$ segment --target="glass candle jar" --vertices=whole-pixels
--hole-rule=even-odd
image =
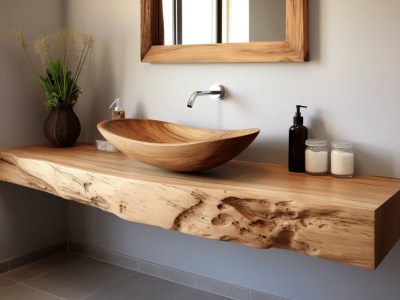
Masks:
[[[351,142],[335,141],[331,143],[331,174],[336,177],[341,178],[350,178],[354,176],[354,155],[353,146]]]
[[[328,154],[327,141],[325,140],[311,139],[306,140],[305,163],[305,170],[307,174],[314,175],[326,175],[328,172]]]

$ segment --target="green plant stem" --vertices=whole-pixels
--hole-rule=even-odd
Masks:
[[[51,83],[51,80],[49,76],[48,72],[46,68],[46,64],[45,63],[44,58],[45,57],[41,56],[41,63],[46,77],[49,83],[50,81]],[[51,53],[50,51],[50,63],[52,62]],[[46,89],[45,90],[46,92]]]
[[[55,85],[58,91],[58,92],[60,96],[62,92],[61,84],[58,80],[57,74],[54,72],[53,68],[49,68],[48,70],[51,74],[53,78],[54,82]],[[46,69],[46,74],[48,73]]]

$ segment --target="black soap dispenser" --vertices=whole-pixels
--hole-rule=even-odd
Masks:
[[[307,108],[307,106],[297,105],[296,106],[297,111],[293,119],[294,125],[290,127],[289,132],[289,157],[288,162],[289,166],[288,167],[290,172],[305,172],[305,143],[308,137],[308,132],[307,128],[303,124],[303,118],[300,111],[301,108]]]

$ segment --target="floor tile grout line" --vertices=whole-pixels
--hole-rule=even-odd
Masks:
[[[197,290],[206,292],[228,298],[229,299],[238,300],[227,295],[212,291],[204,289],[198,286],[198,280],[201,278],[212,281],[225,286],[229,286],[238,288],[248,293],[250,297],[249,300],[251,300],[253,292],[261,293],[267,297],[278,297],[266,293],[254,290],[233,284],[199,275],[165,266],[145,260],[128,256],[111,251],[100,248],[95,246],[85,245],[88,250],[88,254],[83,254],[77,251],[67,250],[99,261],[100,261],[114,265],[120,267],[127,269],[136,271],[140,273],[172,282],[179,284],[197,289]],[[190,285],[170,279],[161,275],[150,274],[142,271],[140,267],[141,262],[149,264],[156,268],[160,268],[169,270],[173,272],[182,273],[188,276],[194,277],[195,285]],[[112,255],[119,256],[137,261],[138,265],[138,270],[128,268],[128,267],[122,265],[118,265],[111,261],[106,259],[105,260],[101,260],[95,257],[91,256],[92,249],[106,252]],[[83,246],[77,243],[73,243],[79,246]],[[282,298],[282,300],[287,300],[283,298]],[[280,298],[276,298],[280,300]]]
[[[0,294],[4,292],[5,291],[6,291],[11,288],[14,287],[20,283],[17,283],[4,289],[0,290]]]
[[[201,290],[194,286],[190,285],[180,282],[174,281],[170,279],[152,274],[147,273],[140,270],[139,265],[138,263],[138,269],[132,269],[128,268],[125,266],[118,265],[112,262],[106,260],[102,260],[96,257],[93,257],[89,255],[88,258],[89,258],[102,262],[129,270],[137,273],[140,275],[146,275],[173,283],[191,288],[198,290]],[[120,280],[122,281],[131,278],[136,275],[133,275],[125,279]],[[97,291],[82,299],[85,299],[91,295],[100,291]],[[119,255],[112,252],[108,252],[115,255]],[[126,256],[127,258],[132,259],[134,259],[128,256]],[[116,284],[120,282],[120,281],[116,283],[115,284]],[[106,289],[104,288],[105,289],[100,289],[102,290]]]
[[[185,273],[188,277],[189,276],[195,277],[195,281],[197,276],[191,273],[170,268],[143,260],[124,255],[118,254],[114,252],[101,249],[96,247],[88,246],[89,248],[89,253],[88,257],[95,260],[103,262],[133,271],[150,276],[161,279],[178,284],[189,287],[194,288],[200,290],[194,285],[192,285],[186,284],[182,282],[175,281],[169,278],[163,277],[160,275],[152,274],[142,271],[140,267],[140,262],[144,262],[152,265],[157,267],[158,268],[163,268],[181,273]],[[123,265],[117,264],[116,263],[106,259],[100,259],[91,255],[92,251],[92,248],[109,253],[116,256],[120,256],[128,259],[135,260],[137,263],[138,267],[134,269],[129,268]]]
[[[42,293],[44,293],[53,297],[58,298],[56,299],[66,300],[66,298],[64,298],[57,296],[45,291],[39,289],[25,284],[23,283],[18,283],[21,285],[34,290],[38,291]]]
[[[195,288],[197,287],[194,285],[189,285],[181,282],[175,281],[171,279],[164,277],[162,277],[162,275],[151,274],[140,270],[140,266],[137,271],[142,274],[143,274],[157,278],[161,279],[178,284],[180,284],[188,287]],[[153,265],[159,266],[165,268],[167,268],[156,264]],[[174,270],[176,269],[172,269],[170,270]],[[178,272],[182,272],[180,271],[178,270]],[[188,274],[190,274],[189,272]]]
[[[163,277],[152,274],[147,273],[139,271],[137,271],[141,274],[142,274],[156,278],[160,279],[173,283],[177,284],[191,288],[199,290],[199,289],[194,286],[179,282]]]
[[[89,251],[89,255],[87,257],[103,262],[120,267],[130,270],[134,271],[139,272],[139,264],[138,260],[127,256],[116,254],[112,252],[99,249],[102,251],[110,253],[113,255],[119,256],[123,257],[127,259],[134,260],[137,262],[137,268],[130,268],[126,266],[118,264],[117,264],[106,259],[101,259],[96,257],[91,254],[92,250],[90,247]]]
[[[242,287],[221,281],[198,275],[168,267],[164,266],[144,260],[130,257],[126,256],[128,258],[132,259],[137,260],[138,264],[138,268],[137,272],[161,279],[197,289],[197,290],[206,292],[220,296],[225,297],[229,299],[236,300],[236,299],[220,293],[208,290],[198,287],[198,278],[202,278],[216,282],[224,285],[228,285],[234,287],[244,290],[249,293],[250,297],[249,300],[251,299],[251,292],[252,290]],[[158,268],[162,268],[170,270],[174,272],[183,273],[189,276],[193,276],[195,279],[195,284],[194,286],[179,282],[173,280],[160,275],[156,275],[143,272],[140,267],[140,262],[147,263]],[[117,256],[121,255],[111,251],[104,250],[93,246],[87,246],[88,248],[89,257],[96,260],[102,261],[100,260],[90,255],[92,248],[94,248],[98,250],[107,252]],[[107,261],[103,261],[110,264],[118,266],[114,262]],[[130,269],[123,266],[119,266],[123,268]]]
[[[197,285],[197,281],[198,277],[201,277],[203,276],[199,276],[195,275],[188,272],[184,272],[185,273],[189,274],[195,277],[195,284],[194,286],[179,282],[171,280],[171,279],[163,277],[153,274],[146,273],[140,270],[140,267],[138,270],[134,270],[121,266],[120,266],[108,261],[100,260],[94,257],[88,257],[92,258],[92,259],[107,263],[130,270],[149,276],[156,278],[157,278],[170,282],[192,288],[198,291],[200,291],[224,297],[230,300],[237,300],[237,299],[229,297],[229,296],[212,291],[200,288]],[[163,266],[155,264],[145,261],[145,262],[158,266],[165,268],[168,268]],[[224,284],[231,285],[231,284],[226,283],[219,281],[217,281]],[[249,292],[251,298],[251,291],[246,289],[245,290]],[[178,297],[182,298],[185,294]],[[241,288],[241,287],[233,285],[231,286],[233,286]],[[187,294],[188,294],[192,292],[188,291]],[[178,271],[179,272],[183,272],[183,271],[175,270]],[[171,271],[176,269],[172,269],[171,267]],[[210,278],[203,277],[207,279],[209,279]],[[179,300],[179,298],[178,298],[174,300]],[[140,260],[143,261],[145,260]]]
[[[87,257],[121,267],[127,269],[136,271],[142,274],[144,274],[176,283],[195,288],[199,290],[204,290],[197,287],[198,276],[210,280],[221,282],[220,283],[229,285],[248,290],[245,288],[220,281],[201,276],[188,272],[168,267],[148,261],[143,259],[133,258],[129,256],[123,255],[117,253],[93,246],[85,246],[89,248],[88,249],[88,253]],[[169,270],[173,272],[183,273],[187,276],[194,277],[195,281],[195,285],[190,285],[167,278],[161,275],[151,274],[143,271],[140,267],[141,262],[149,264],[156,268],[160,268]],[[106,252],[116,256],[120,256],[137,261],[138,265],[138,269],[131,269],[124,266],[119,265],[107,259],[103,260],[98,258],[91,255],[92,248],[98,250]],[[75,253],[81,253],[77,252],[73,251]]]
[[[64,300],[66,298],[61,298],[57,296],[29,285],[29,281],[41,276],[43,276],[53,271],[84,259],[91,259],[119,267],[139,274],[142,274],[184,286],[200,291],[216,295],[230,299],[235,300],[234,298],[230,298],[229,296],[212,291],[204,289],[198,287],[198,277],[202,277],[202,276],[195,275],[188,272],[177,270],[156,264],[147,261],[136,259],[126,256],[128,259],[132,259],[138,261],[138,269],[131,269],[123,266],[117,265],[114,263],[106,260],[102,260],[92,256],[88,255],[82,255],[81,253],[67,250],[64,252],[70,252],[80,256],[75,259],[52,269],[46,272],[37,275],[24,281],[18,281],[4,277],[9,280],[15,283],[12,287],[19,284],[28,288],[39,291],[54,297]],[[140,270],[140,266],[139,261],[142,261],[154,266],[164,268],[172,271],[176,271],[180,273],[185,273],[189,276],[193,276],[194,280],[194,285],[190,285],[172,280],[168,278],[163,277],[152,274],[146,273]],[[111,287],[121,282],[133,277],[137,274],[133,274],[112,284],[104,287],[85,296],[81,300],[86,299],[91,296],[95,294]],[[186,295],[190,295],[191,291],[188,291],[181,295],[175,300],[178,300]],[[44,258],[26,265],[27,266],[46,259]],[[109,253],[116,255],[120,255],[112,252]],[[49,258],[58,254],[53,255],[46,258]],[[1,291],[9,289],[7,288]],[[59,254],[63,252],[57,253]],[[207,279],[209,278],[203,277]]]
[[[15,280],[8,278],[4,276],[3,277],[7,280],[11,281],[15,284],[18,284],[19,282]]]
[[[61,298],[57,296],[53,295],[49,293],[32,287],[19,282],[15,282],[17,283],[13,285],[2,290],[0,290],[0,294],[12,288],[14,288],[19,285],[23,286],[27,288],[41,292],[61,300],[66,300],[65,298]]]
[[[34,259],[28,263],[23,264],[17,267],[13,267],[12,268],[11,263],[16,260],[37,253],[37,251],[34,251],[30,253],[23,254],[19,256],[15,256],[10,258],[10,259],[0,262],[1,265],[1,263],[5,263],[7,267],[6,266],[6,271],[1,272],[0,275],[2,275],[6,273],[36,262],[47,258],[58,254],[63,252],[68,251],[68,241],[64,241],[66,242],[59,243],[45,248],[39,249],[39,253],[41,250],[45,251],[57,246],[65,244],[65,248],[61,249],[63,250],[57,250],[50,252],[52,253],[46,256],[41,256],[40,254],[40,258],[36,259]]]
[[[263,294],[267,297],[277,297],[272,295],[250,289],[225,282],[184,271],[172,268],[148,261],[96,247],[87,245],[83,246],[77,243],[73,243],[76,245],[87,249],[87,254],[76,250],[70,249],[70,242],[67,241],[67,245],[66,249],[59,251],[47,256],[10,270],[9,267],[11,260],[7,261],[7,271],[0,274],[0,276],[14,283],[12,285],[0,291],[1,292],[7,290],[19,284],[28,288],[39,291],[60,299],[64,299],[41,290],[29,285],[29,281],[39,277],[44,276],[49,273],[71,264],[87,258],[91,259],[112,265],[131,271],[157,278],[201,291],[234,300],[240,298],[232,298],[224,293],[217,292],[212,290],[199,287],[199,279],[203,278],[217,283],[223,285],[236,287],[250,294],[249,300],[253,299],[253,292],[257,292]],[[33,264],[38,263],[61,254],[64,253],[72,253],[78,257],[49,270],[22,281],[20,281],[10,278],[5,275],[10,272],[15,271]],[[148,264],[156,269],[164,269],[173,273],[173,275],[178,275],[180,274],[188,278],[190,277],[194,279],[194,284],[190,284],[173,279],[174,276],[168,277],[161,274],[155,274],[150,272],[146,272],[141,267],[141,263]],[[118,264],[114,261],[106,257],[103,259],[93,256],[96,251],[103,252],[111,256],[120,257],[129,261],[129,260],[137,264],[137,268],[131,268],[124,264]],[[131,275],[112,284],[83,297],[82,300],[94,294],[106,289],[127,279],[132,278],[135,274]],[[189,290],[188,292],[178,297],[178,298],[191,293]],[[283,298],[278,298],[276,299],[287,300]]]
[[[193,288],[199,291],[201,291],[220,296],[230,299],[234,300],[238,300],[236,299],[231,297],[217,292],[204,289],[198,286],[198,282],[199,278],[203,278],[209,280],[225,285],[227,285],[238,288],[244,290],[249,293],[250,297],[251,297],[251,292],[252,290],[235,285],[217,280],[194,274],[188,272],[182,271],[156,264],[147,261],[141,260],[139,260],[153,265],[157,267],[165,268],[170,270],[184,273],[194,277],[195,281],[195,282],[194,286],[172,280],[171,279],[156,275],[143,272],[142,272],[139,267],[139,272],[147,275],[165,280],[179,284]],[[249,298],[249,300],[251,300],[251,298]]]
[[[18,281],[13,279],[9,279],[19,283],[25,283],[24,285],[31,287],[27,284],[26,284],[27,282],[38,277],[45,275],[53,271],[70,264],[72,263],[80,260],[84,258],[82,257],[81,257],[76,259],[72,261],[71,261],[59,266],[45,272],[32,277],[23,281]],[[28,266],[31,264],[38,262],[40,260],[33,262],[29,264],[19,267],[20,268]],[[18,269],[13,269],[12,271],[19,269],[17,268]]]
[[[123,281],[130,279],[136,275],[137,274],[132,274],[131,276],[127,277],[116,282],[110,285],[104,287],[91,293],[88,295],[87,295],[80,299],[81,300],[87,299],[93,295],[95,295],[95,294],[105,290],[112,287],[117,284],[121,283]]]
[[[179,282],[163,277],[153,274],[146,273],[140,270],[139,263],[138,266],[138,270],[131,269],[123,266],[118,265],[112,262],[106,260],[102,260],[95,257],[93,257],[89,255],[88,257],[95,260],[113,265],[119,267],[152,277],[167,281],[173,283],[191,288],[195,290],[204,292],[224,297],[230,300],[237,300],[226,295],[203,289],[197,287],[197,276],[188,272],[184,272],[185,273],[189,274],[195,278],[195,284],[194,286]],[[82,300],[86,299],[91,296],[112,286],[120,282],[128,279],[133,277],[134,275],[130,276],[117,282],[107,287],[106,287],[94,292],[89,295],[85,296]],[[188,291],[188,292],[179,296],[174,300],[179,300],[179,298],[183,298],[182,297],[191,293],[191,291]],[[166,267],[149,262],[142,260],[140,260],[151,264],[154,265],[165,268],[170,269]],[[112,252],[108,252],[115,255],[119,255]],[[90,248],[89,250],[89,254],[90,254],[91,250]],[[184,271],[182,271],[177,270],[175,271],[182,272]],[[125,257],[132,259],[128,256]],[[172,270],[176,270],[175,269],[171,269]]]
[[[59,266],[49,271],[33,277],[27,280],[22,282],[18,282],[14,280],[12,280],[18,284],[19,284],[32,289],[42,292],[55,297],[62,300],[68,300],[65,298],[60,297],[39,289],[30,285],[29,284],[28,282],[33,279],[42,276],[66,266],[72,263],[74,263],[84,259],[91,259],[95,260],[112,265],[114,264],[98,260],[94,258],[88,256],[82,255],[78,253],[80,257],[72,261],[65,264]],[[133,274],[129,276],[109,285],[107,285],[98,290],[94,291],[94,292],[87,295],[82,298],[75,300],[82,300],[96,293],[106,289],[120,282],[133,277],[137,274]],[[119,266],[117,266],[133,272],[137,272],[137,271],[126,268]],[[70,251],[72,253],[77,254],[77,253]]]
[[[41,258],[28,263],[20,266],[16,268],[9,269],[5,272],[1,274],[3,275],[9,272],[13,271],[17,271],[17,270],[30,265],[36,263],[40,262],[47,259],[60,254],[67,251],[67,249],[64,250],[56,253],[55,253],[49,256],[43,257]],[[10,262],[11,261],[8,261],[8,265]]]

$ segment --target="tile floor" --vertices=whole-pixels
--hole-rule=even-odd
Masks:
[[[82,299],[95,300],[187,300],[228,300],[228,298],[213,294],[165,280],[82,256],[66,251],[8,272],[0,275],[0,300],[46,300],[65,299],[78,300]]]

